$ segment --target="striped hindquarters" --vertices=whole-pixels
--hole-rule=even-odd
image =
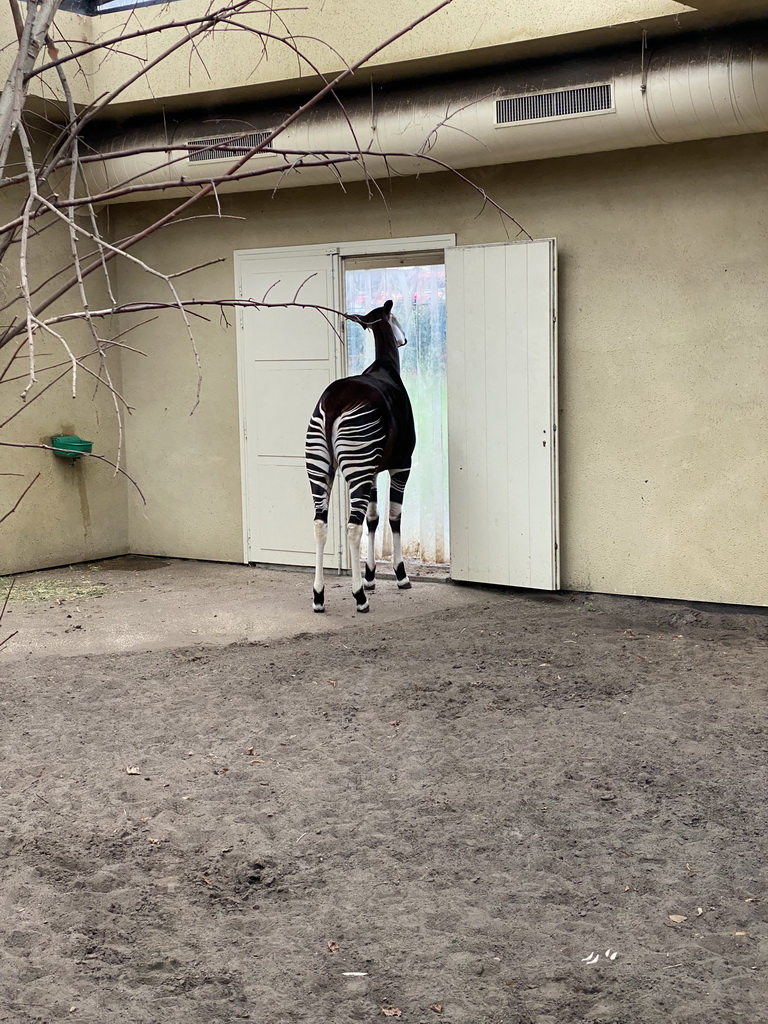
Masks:
[[[350,495],[350,523],[363,524],[372,485],[380,469],[386,438],[386,431],[381,414],[375,407],[363,404],[341,412],[333,426],[332,435],[333,457],[349,487]]]

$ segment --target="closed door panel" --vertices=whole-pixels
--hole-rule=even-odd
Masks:
[[[314,563],[313,507],[304,462],[304,442],[309,417],[322,391],[337,375],[337,337],[327,319],[316,310],[293,307],[277,309],[244,308],[239,324],[239,366],[244,439],[243,468],[245,481],[246,559],[253,562],[310,566]],[[294,301],[337,309],[335,257],[320,249],[299,252],[283,249],[234,254],[239,296],[276,303]],[[338,495],[330,510],[326,565],[335,568],[339,561]]]
[[[260,467],[258,492],[255,496],[255,508],[259,522],[258,537],[260,557],[252,560],[284,564],[314,564],[314,546],[306,540],[314,541],[312,525],[314,514],[303,461],[292,466],[285,463],[265,460]],[[285,494],[296,494],[299,498],[298,530],[295,515],[286,515]],[[326,551],[332,555],[338,555],[337,536],[330,531]]]
[[[323,252],[309,255],[302,254],[291,257],[273,255],[274,250],[263,250],[258,253],[243,254],[239,260],[241,297],[276,303],[293,301],[334,308],[333,300],[332,257]],[[286,308],[267,309],[249,308],[245,310],[245,333],[247,350],[251,358],[264,361],[303,360],[327,360],[331,355],[331,332],[317,311],[290,306]]]
[[[292,453],[301,458],[303,463],[305,438],[308,420],[318,398],[331,381],[331,375],[328,367],[306,366],[300,363],[297,367],[254,364],[253,376],[258,382],[259,400],[253,404],[253,419],[255,430],[255,447],[257,455],[277,457]]]

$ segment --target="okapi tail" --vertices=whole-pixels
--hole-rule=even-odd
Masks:
[[[306,468],[315,509],[315,519],[327,522],[330,493],[336,464],[332,452],[331,424],[327,420],[325,409],[321,398],[310,418],[306,436],[305,453]]]

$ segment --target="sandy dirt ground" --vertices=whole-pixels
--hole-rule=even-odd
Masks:
[[[95,1024],[352,1023],[396,1019],[413,1024],[763,1024],[768,1020],[768,718],[768,618],[658,603],[572,595],[536,596],[421,582],[405,595],[381,581],[369,616],[355,616],[345,580],[325,617],[310,614],[307,576],[189,563],[127,564],[120,568],[89,567],[23,576],[0,635],[20,630],[0,656],[2,714],[0,762],[0,1023],[77,1021]]]

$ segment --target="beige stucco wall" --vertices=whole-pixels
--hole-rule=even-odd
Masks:
[[[277,19],[268,8],[254,4],[253,10],[237,20],[278,36],[290,34],[308,60],[300,61],[293,49],[275,39],[266,41],[267,55],[262,55],[258,41],[248,39],[233,26],[221,27],[197,40],[194,54],[187,46],[164,61],[119,96],[117,105],[173,106],[195,94],[214,96],[218,102],[275,91],[277,85],[310,78],[316,73],[335,74],[349,63],[356,61],[436,5],[436,0],[387,0],[373,5],[365,0],[328,0],[285,9]],[[425,62],[448,56],[445,67],[485,60],[484,53],[499,60],[498,47],[525,48],[527,44],[549,40],[545,48],[556,53],[558,38],[573,37],[581,47],[627,37],[616,32],[623,26],[634,26],[632,38],[641,39],[641,27],[634,23],[668,19],[672,32],[692,6],[673,0],[518,0],[514,3],[487,4],[487,0],[453,0],[450,5],[375,56],[370,63],[372,70],[387,65],[395,75],[399,66],[410,74]],[[122,41],[105,62],[101,53],[84,55],[79,75],[70,64],[70,84],[76,103],[87,103],[137,74],[138,60],[153,61],[183,33],[178,29]],[[94,18],[59,11],[56,21],[59,38],[93,43],[179,20],[193,19],[221,6],[206,0],[178,0],[170,5],[158,4],[131,12],[106,13]],[[54,73],[47,73],[44,87],[33,82],[32,93],[48,99],[59,96],[60,88]],[[7,5],[0,12],[3,39],[12,39],[13,29]],[[4,79],[12,58],[12,49],[0,50],[0,75]],[[732,6],[741,7],[746,0],[730,0]]]
[[[191,60],[185,52],[164,63],[152,76],[151,93],[146,82],[137,83],[124,97],[127,102],[152,96],[162,98],[177,95],[180,76],[188,83],[188,92],[209,91],[214,81],[217,89],[241,89],[244,85],[286,81],[311,74],[309,63],[322,73],[337,72],[348,62],[355,61],[438,4],[433,0],[388,0],[374,5],[367,0],[331,0],[306,5],[304,10],[287,11],[283,16],[308,63],[300,64],[294,51],[278,42],[268,42],[268,59],[262,59],[254,46],[243,45],[242,33],[222,30],[201,42],[198,59]],[[574,33],[645,19],[680,15],[691,8],[674,0],[530,0],[489,5],[485,0],[454,0],[450,5],[372,58],[372,66],[411,61],[435,55],[477,51],[503,44]],[[282,30],[268,10],[261,17],[250,16],[246,23],[280,35]],[[173,8],[183,8],[185,18],[209,10],[209,0],[187,0]],[[140,17],[148,23],[168,18],[162,6],[141,11]],[[152,36],[145,43],[150,57],[168,43]],[[110,20],[119,25],[124,19],[117,13],[98,25],[98,31],[110,31]],[[123,58],[125,72],[133,71],[135,63],[127,56]],[[109,65],[112,76],[120,67],[119,58]]]
[[[73,463],[43,450],[0,447],[0,518],[11,509],[28,482],[41,473],[17,510],[0,524],[0,574],[76,562],[125,552],[127,548],[127,508],[124,479],[113,479],[113,468],[95,459],[81,458]],[[66,362],[67,356],[57,339],[36,334],[37,381],[23,400],[21,394],[26,386],[29,367],[26,346],[6,369],[21,338],[0,350],[0,442],[11,444],[49,444],[53,434],[76,434],[93,442],[93,451],[114,461],[117,449],[117,429],[111,392],[80,368],[75,399],[72,395],[72,378],[68,375],[45,391],[46,386],[67,367],[46,368]],[[71,263],[66,233],[51,227],[38,239],[32,239],[30,250],[31,286],[46,280]],[[83,356],[95,347],[86,331],[70,324],[58,329],[76,356]],[[18,264],[14,265],[15,247],[3,263],[0,295],[11,296],[18,286]],[[95,276],[90,286],[93,309],[105,303],[104,290]],[[0,201],[0,219],[3,223],[16,208],[6,192]],[[117,391],[121,389],[120,363],[113,355],[108,362]],[[64,300],[49,313],[53,314],[73,308]],[[98,358],[89,358],[84,364],[98,372]]]
[[[557,237],[560,262],[560,426],[562,583],[564,588],[751,604],[768,604],[768,542],[763,519],[768,497],[768,350],[765,343],[768,303],[763,274],[768,257],[767,136],[751,137],[493,168],[476,172],[472,177],[517,216],[534,237]],[[130,549],[147,553],[240,560],[242,537],[235,329],[214,321],[195,328],[204,368],[202,401],[194,416],[195,364],[177,318],[165,313],[160,321],[136,334],[151,357],[124,356],[123,371],[127,393],[143,396],[128,441],[129,464],[148,495],[145,512],[130,498]],[[401,180],[387,186],[388,210],[361,187],[285,190],[272,199],[263,194],[222,197],[222,210],[243,220],[192,220],[145,244],[140,253],[163,270],[221,256],[224,262],[193,275],[184,286],[189,296],[212,297],[233,293],[233,249],[455,232],[460,244],[506,240],[503,224],[469,189],[447,175],[431,175],[425,181]],[[123,236],[163,206],[113,208],[116,233]],[[134,294],[139,286],[136,269],[123,267],[122,294]]]

